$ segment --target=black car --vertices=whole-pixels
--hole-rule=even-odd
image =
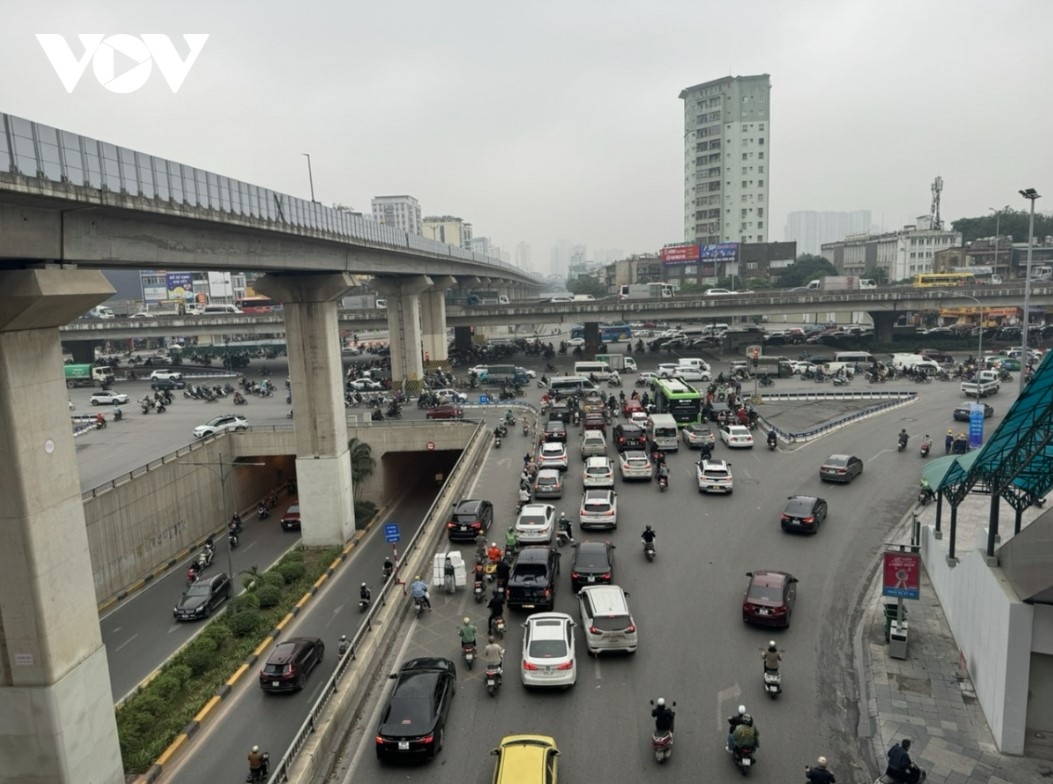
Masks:
[[[801,531],[815,533],[822,522],[826,519],[828,511],[827,502],[821,498],[810,496],[791,496],[781,516],[781,528],[786,531]]]
[[[494,516],[493,504],[487,500],[475,499],[463,499],[458,502],[451,513],[451,517],[447,524],[448,537],[451,541],[458,540],[474,541],[478,534],[487,532],[491,527]]]
[[[549,419],[551,420],[545,425],[544,434],[544,439],[546,442],[555,441],[567,443],[567,434],[566,425],[563,421]]]
[[[443,746],[445,725],[457,684],[455,664],[448,659],[424,657],[407,661],[398,672],[389,676],[397,682],[382,713],[375,740],[377,757],[381,760],[393,757],[411,758],[416,757],[434,758]]]
[[[232,591],[232,584],[230,579],[224,572],[208,577],[201,577],[189,586],[178,603],[173,610],[173,614],[176,620],[193,620],[207,618],[226,600],[230,598]]]
[[[609,584],[613,583],[614,552],[615,546],[607,541],[597,542],[585,540],[576,544],[574,548],[574,555],[571,567],[571,579],[572,587],[575,592],[586,585],[603,584]]]
[[[863,463],[861,459],[855,456],[843,454],[835,454],[828,457],[826,461],[820,466],[820,477],[821,481],[850,483],[863,472]]]
[[[554,610],[556,578],[559,572],[559,553],[550,548],[541,546],[528,546],[520,550],[512,566],[506,589],[506,600],[509,608]]]
[[[558,421],[566,424],[570,422],[571,418],[571,412],[568,404],[564,401],[556,401],[550,408],[548,414],[548,422]]]
[[[957,421],[969,421],[971,416],[971,408],[972,402],[956,407],[953,412],[953,419]],[[988,404],[984,402],[984,418],[990,418],[994,412],[993,408]]]
[[[722,413],[726,422],[731,422],[733,417],[733,413],[728,405],[723,402],[714,402],[707,405],[705,413],[707,419],[711,422],[718,422]]]
[[[159,391],[166,390],[177,390],[182,389],[186,386],[185,381],[178,379],[167,378],[169,379],[154,379],[151,383],[151,389]]]
[[[278,643],[259,672],[259,682],[261,689],[268,692],[299,691],[305,687],[308,674],[322,662],[325,646],[321,639],[312,637],[293,637]]]
[[[614,444],[618,452],[622,452],[628,450],[647,450],[647,435],[645,430],[639,425],[632,423],[620,423],[613,428],[613,436]]]

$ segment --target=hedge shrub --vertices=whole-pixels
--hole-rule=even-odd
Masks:
[[[268,584],[262,586],[256,591],[261,609],[271,608],[276,606],[280,603],[282,591],[278,586]]]
[[[301,562],[292,561],[278,565],[278,570],[287,584],[292,584],[304,576],[306,572],[306,566]]]

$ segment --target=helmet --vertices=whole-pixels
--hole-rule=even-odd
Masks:
[[[645,530],[649,531],[652,530],[650,525],[646,525],[645,528]]]
[[[664,698],[661,697],[656,700],[656,705],[659,707],[664,707],[666,702]]]
[[[367,587],[367,585],[364,581],[361,585],[361,587]]]
[[[488,638],[488,640],[490,643],[494,643],[495,641],[494,637],[491,634]]]
[[[741,717],[746,715],[746,709],[744,705],[739,705],[738,708],[738,713]]]
[[[254,745],[251,750],[253,753],[257,753],[259,752],[259,748],[258,745]]]
[[[825,769],[827,765],[827,758],[824,756],[820,756],[817,761],[817,764],[820,769]]]
[[[775,641],[770,641],[768,645],[768,650],[773,652],[777,650],[777,647]]]
[[[463,618],[463,623],[466,624],[466,625],[470,623],[470,618],[466,616],[466,617]]]
[[[420,575],[416,575],[414,579],[416,581],[420,581],[421,579]]]
[[[510,533],[514,532],[514,526],[509,526],[507,530]]]

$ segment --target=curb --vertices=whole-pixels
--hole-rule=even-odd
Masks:
[[[296,603],[290,612],[285,615],[200,710],[193,719],[174,739],[154,762],[146,773],[140,775],[135,781],[139,784],[152,784],[157,781],[179,752],[198,731],[209,716],[231,693],[238,682],[257,662],[262,654],[280,635],[284,627],[288,625],[370,532],[378,521],[388,512],[392,504],[388,504],[376,513],[363,529],[359,529],[321,576]],[[162,668],[160,667],[144,680],[140,688],[156,678]]]

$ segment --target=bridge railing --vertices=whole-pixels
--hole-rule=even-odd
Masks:
[[[520,278],[531,277],[507,262],[378,223],[348,210],[334,208],[168,160],[0,112],[0,182],[14,175],[32,180],[46,180],[61,187],[80,187],[155,200],[159,207],[185,206],[207,209],[230,216],[256,219],[284,228],[314,231],[338,238],[403,250],[411,250],[490,265],[512,271]]]
[[[873,405],[869,405],[862,409],[839,416],[802,431],[791,432],[780,428],[772,423],[768,418],[761,415],[766,430],[775,430],[781,439],[790,444],[803,441],[811,441],[826,435],[853,422],[868,418],[886,410],[915,402],[918,398],[918,393],[914,391],[839,390],[837,391],[780,392],[769,392],[760,396],[763,402],[787,402],[794,401],[811,402],[827,400],[868,401],[878,401]]]

